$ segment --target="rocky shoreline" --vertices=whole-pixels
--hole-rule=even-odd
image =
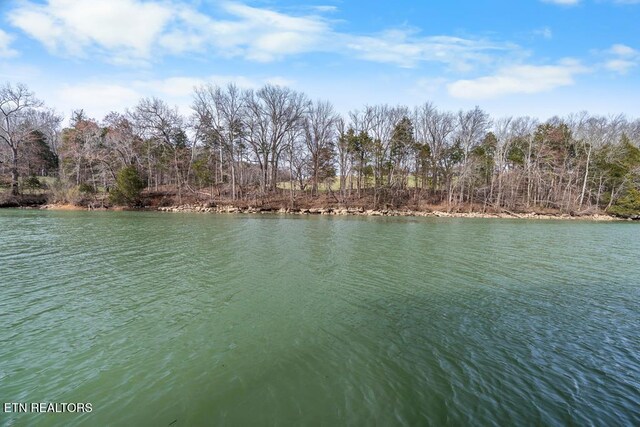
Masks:
[[[621,221],[636,220],[640,218],[633,218],[627,219],[605,214],[591,214],[575,215],[555,213],[539,213],[535,212],[517,213],[509,211],[504,211],[500,213],[484,212],[450,212],[439,210],[426,210],[422,211],[406,209],[366,209],[362,207],[335,207],[313,208],[299,208],[295,209],[270,207],[244,207],[231,205],[188,204],[159,207],[130,208],[118,207],[107,208],[103,207],[92,208],[68,204],[47,204],[39,207],[39,209],[50,210],[78,211],[82,210],[119,211],[125,210],[144,211],[157,211],[169,213],[200,213],[223,214],[264,214],[297,215],[353,216],[404,217],[460,218],[526,219],[533,220],[573,220],[596,221]]]
[[[227,214],[278,214],[301,215],[366,216],[380,216],[393,217],[397,216],[418,217],[457,218],[483,218],[522,219],[563,220],[619,221],[624,219],[602,214],[593,214],[580,216],[565,214],[544,214],[532,212],[526,213],[515,213],[511,212],[493,213],[471,212],[421,211],[408,210],[382,209],[378,210],[349,207],[339,207],[290,209],[286,208],[240,207],[231,205],[211,206],[186,204],[177,206],[161,207],[157,208],[157,211],[175,213],[204,213]]]

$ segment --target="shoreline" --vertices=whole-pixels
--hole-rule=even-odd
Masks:
[[[601,222],[622,221],[630,221],[634,219],[627,219],[604,214],[575,215],[565,214],[556,214],[529,212],[525,213],[504,212],[500,213],[464,212],[449,212],[436,210],[426,211],[420,211],[405,209],[369,209],[349,207],[298,208],[298,209],[262,207],[241,207],[230,205],[211,206],[191,204],[178,205],[163,207],[151,207],[127,209],[122,207],[102,208],[90,208],[69,204],[47,204],[38,208],[44,210],[67,211],[154,211],[169,213],[234,214],[320,215],[331,216],[412,217],[453,218],[519,219],[540,220],[576,220]]]

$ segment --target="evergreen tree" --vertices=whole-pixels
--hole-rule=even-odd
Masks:
[[[141,193],[145,186],[144,182],[140,176],[135,166],[126,166],[117,173],[116,180],[116,186],[110,194],[110,200],[112,203],[120,205],[125,204],[129,206],[136,206],[140,204],[140,199]]]

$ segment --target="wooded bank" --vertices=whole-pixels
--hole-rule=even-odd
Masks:
[[[100,120],[89,117],[81,110],[74,111],[65,128],[61,117],[49,109],[23,85],[5,84],[0,90],[0,184],[5,204],[43,193],[48,201],[93,206],[175,206],[190,203],[229,203],[236,206],[271,207],[278,209],[357,207],[369,210],[411,210],[472,211],[484,213],[537,212],[576,215],[607,213],[628,217],[640,214],[640,120],[619,115],[605,117],[579,113],[542,122],[529,117],[492,118],[480,108],[456,112],[442,111],[429,102],[416,107],[380,105],[366,106],[341,117],[328,101],[312,101],[304,94],[288,88],[268,85],[258,90],[244,90],[232,85],[221,87],[210,85],[194,88],[192,111],[186,116],[159,99],[146,97],[128,111],[111,113]]]

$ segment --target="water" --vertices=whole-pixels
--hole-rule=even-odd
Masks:
[[[640,224],[503,220],[251,216],[109,212],[54,212],[2,210],[0,214],[0,401],[5,402],[92,402],[91,414],[0,414],[0,425],[444,425],[639,425],[640,409]]]

